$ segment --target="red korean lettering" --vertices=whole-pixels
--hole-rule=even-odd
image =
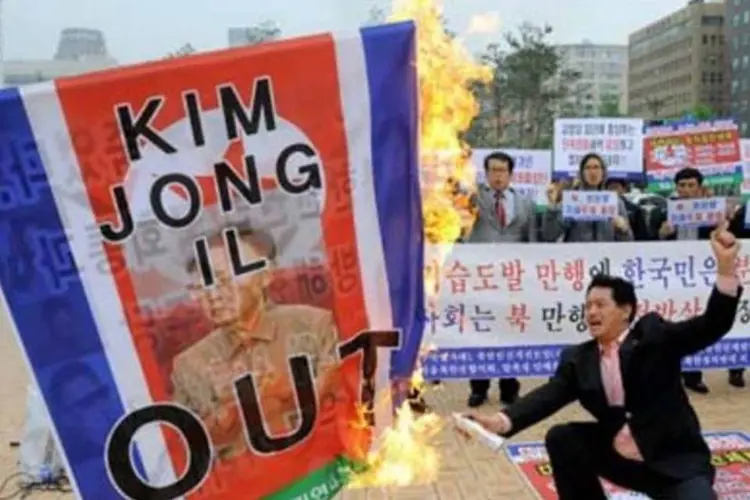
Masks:
[[[514,260],[505,261],[500,263],[503,278],[506,280],[508,291],[515,292],[522,291],[522,277],[525,272],[520,259],[512,259]]]
[[[476,265],[477,277],[480,281],[479,285],[474,286],[474,291],[493,290],[498,289],[498,286],[495,282],[495,266],[491,264]]]
[[[544,263],[536,264],[536,272],[538,281],[541,282],[546,291],[558,291],[557,280],[561,275],[558,269],[557,264],[553,259]]]
[[[572,261],[566,262],[563,267],[563,271],[564,279],[571,282],[572,286],[575,291],[582,291],[584,286],[584,278],[585,274],[584,267],[584,263],[583,259],[576,259]]]
[[[447,271],[445,275],[449,280],[452,294],[462,294],[466,293],[467,281],[471,276],[469,269],[463,265],[460,261],[456,260]]]
[[[647,300],[642,300],[637,303],[636,312],[636,313],[638,317],[643,316],[647,314],[652,311],[651,307],[651,303]]]
[[[703,310],[700,299],[698,297],[694,297],[687,301],[683,302],[681,309],[679,314],[682,319],[688,319],[694,316],[700,315]]]
[[[528,327],[528,323],[530,322],[531,318],[528,312],[526,303],[514,304],[511,305],[509,314],[506,319],[512,327],[518,329],[521,333],[525,333]]]
[[[654,311],[666,319],[673,320],[677,314],[677,307],[676,307],[673,299],[669,299],[654,303]]]
[[[740,256],[737,258],[736,271],[743,285],[744,284],[748,284],[750,281],[750,255],[746,254]]]

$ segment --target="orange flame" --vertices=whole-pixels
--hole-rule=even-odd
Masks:
[[[428,243],[454,243],[465,228],[473,224],[474,214],[466,195],[457,193],[456,182],[471,191],[475,186],[475,173],[470,161],[469,150],[459,136],[468,129],[479,110],[479,106],[470,89],[472,83],[489,81],[492,70],[476,63],[458,40],[447,33],[443,24],[442,9],[436,0],[394,0],[390,21],[414,20],[417,31],[417,67],[420,97],[420,146],[422,153],[422,188],[425,234]],[[416,415],[407,401],[398,409],[394,425],[383,432],[374,451],[367,454],[365,471],[353,476],[348,487],[397,486],[434,482],[440,466],[440,455],[433,440],[443,427],[442,418],[435,414]],[[411,388],[420,393],[424,392],[426,384],[420,366],[411,379]],[[437,289],[431,281],[437,279],[434,272],[425,274],[427,294],[432,294]]]

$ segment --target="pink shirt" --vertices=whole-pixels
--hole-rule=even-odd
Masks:
[[[620,367],[619,348],[629,333],[627,329],[617,340],[607,345],[600,344],[599,348],[601,353],[600,368],[602,376],[602,383],[610,406],[624,406],[625,396]],[[614,438],[613,447],[624,458],[637,461],[643,461],[643,458],[633,437],[628,423],[626,422]],[[739,290],[739,281],[736,277],[720,276],[716,277],[716,287],[721,293],[735,298]],[[508,431],[511,431],[512,424],[505,414],[500,413],[506,420]]]

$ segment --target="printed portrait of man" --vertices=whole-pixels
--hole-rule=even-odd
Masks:
[[[213,326],[212,332],[176,356],[171,377],[174,389],[173,400],[196,412],[207,427],[218,457],[224,459],[236,457],[248,450],[241,413],[237,403],[233,384],[236,379],[250,373],[254,375],[265,428],[271,437],[292,433],[298,427],[301,415],[287,358],[297,355],[308,355],[316,387],[319,414],[333,404],[338,365],[336,351],[338,336],[332,313],[324,309],[303,304],[277,305],[269,300],[267,290],[272,277],[277,250],[274,242],[268,233],[252,228],[248,218],[236,224],[224,223],[202,233],[206,238],[209,258],[214,279],[214,285],[205,287],[193,240],[184,244],[183,264],[190,278],[189,291]],[[240,258],[244,264],[265,258],[267,265],[263,269],[234,276],[228,241],[223,232],[229,227],[236,230]]]

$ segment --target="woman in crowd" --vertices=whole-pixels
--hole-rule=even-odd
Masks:
[[[585,221],[567,220],[563,218],[561,204],[564,185],[560,183],[552,183],[548,189],[547,194],[549,202],[549,207],[542,219],[541,233],[543,241],[552,242],[560,241],[567,242],[590,242],[633,241],[633,234],[628,219],[627,209],[622,199],[618,199],[619,208],[617,216],[610,220],[602,221]],[[583,191],[606,190],[607,175],[605,163],[599,155],[589,152],[580,162],[578,178],[570,188]]]

